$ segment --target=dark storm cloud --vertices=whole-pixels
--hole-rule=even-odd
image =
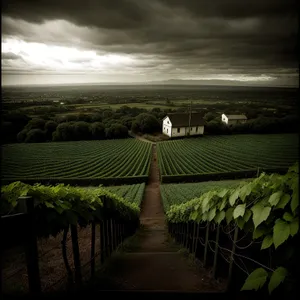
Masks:
[[[16,60],[21,58],[20,56],[10,52],[6,53],[2,53],[1,55],[1,59],[4,60]]]
[[[54,0],[50,1],[46,0],[39,0],[27,1],[19,0],[15,1],[8,0],[4,0],[2,6],[2,12],[14,18],[18,18],[33,22],[41,23],[45,20],[60,19],[65,19],[73,23],[85,26],[92,26],[108,28],[132,28],[145,21],[146,14],[145,9],[140,6],[138,1],[114,0],[89,0],[85,1],[77,0],[74,1],[70,0]]]
[[[253,0],[249,1],[233,0],[120,0],[53,1],[39,0],[33,1],[15,0],[3,1],[2,13],[4,17],[2,31],[5,36],[17,36],[28,41],[51,43],[58,45],[73,46],[100,52],[133,54],[142,59],[150,56],[154,58],[134,66],[138,69],[163,69],[171,74],[175,69],[183,74],[210,72],[220,73],[225,72],[235,74],[241,73],[254,74],[276,74],[280,76],[287,74],[294,76],[298,66],[296,52],[298,24],[297,17],[297,2],[292,0]],[[50,20],[61,20],[50,25]]]

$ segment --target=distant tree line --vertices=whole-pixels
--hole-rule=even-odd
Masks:
[[[46,115],[35,118],[30,118],[26,115],[19,112],[8,113],[2,116],[2,143],[11,143],[20,142],[31,143],[57,141],[101,140],[106,139],[116,139],[128,137],[129,129],[136,133],[149,134],[161,131],[161,121],[167,112],[162,111],[158,108],[155,108],[150,112],[144,109],[135,108],[131,108],[127,106],[123,106],[115,111],[108,109],[102,110],[92,114],[85,114],[81,113],[55,117],[56,116]]]
[[[245,134],[249,133],[256,134],[279,133],[294,133],[298,132],[299,119],[297,115],[290,115],[282,117],[272,117],[258,116],[257,118],[249,119],[244,123],[228,125],[221,121],[221,116],[219,115],[209,113],[204,116],[205,122],[205,134],[217,134],[215,135],[224,134]]]
[[[127,138],[129,131],[139,134],[150,134],[161,132],[162,120],[167,113],[176,111],[183,112],[187,109],[181,108],[176,110],[155,108],[148,110],[124,105],[115,111],[111,109],[99,109],[92,114],[68,114],[63,116],[47,115],[43,115],[32,119],[23,113],[13,111],[2,115],[1,130],[1,138],[2,144],[9,143],[23,142],[28,143],[60,141],[97,140]],[[245,124],[240,124],[228,126],[221,121],[221,114],[215,110],[200,109],[196,111],[203,113],[205,124],[204,134],[225,134],[248,133],[280,133],[297,132],[298,128],[299,119],[297,115],[275,115],[271,111],[263,112],[258,110],[250,109],[246,112],[248,120]],[[229,111],[230,114],[240,113],[243,111]]]

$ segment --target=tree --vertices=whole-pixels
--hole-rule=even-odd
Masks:
[[[91,124],[91,129],[92,139],[98,140],[105,139],[105,127],[103,123],[99,122],[95,122]]]
[[[91,117],[91,121],[92,123],[97,122],[102,122],[102,117],[100,113],[95,113],[97,114],[93,114]]]
[[[216,113],[210,112],[209,112],[204,115],[204,119],[206,122],[210,122],[211,121],[217,117],[218,117]]]
[[[43,130],[46,122],[45,121],[44,119],[38,118],[33,118],[35,119],[30,120],[26,126],[24,127],[28,130],[34,129],[38,129]]]
[[[73,121],[74,122],[78,120],[78,116],[70,114],[71,115],[66,115],[65,118],[66,122],[72,122]]]
[[[112,110],[111,109],[107,109],[103,111],[102,113],[102,117],[103,119],[101,120],[108,119],[112,118],[113,114]]]
[[[80,121],[89,122],[91,121],[91,117],[88,115],[83,113],[79,113],[81,114],[77,115],[77,119],[75,120]]]
[[[117,108],[116,113],[121,113],[123,115],[129,115],[131,112],[131,108],[126,105],[121,106],[118,110]]]
[[[140,129],[138,130],[142,133],[154,133],[160,130],[160,124],[156,117],[148,113],[143,113],[141,114],[140,114],[136,117],[135,122],[138,124],[134,126]],[[132,129],[134,132],[133,128]]]
[[[139,125],[137,122],[138,121],[133,121],[132,123],[131,130],[132,132],[137,133],[141,132]]]
[[[34,143],[45,142],[46,140],[46,136],[44,131],[40,129],[31,129],[30,132],[29,130],[25,139],[25,143]]]
[[[58,125],[55,121],[49,120],[51,121],[46,122],[45,127],[45,131],[47,140],[51,140],[52,139],[52,135],[53,133],[56,129]]]
[[[17,141],[21,143],[25,142],[25,140],[27,136],[28,130],[26,129],[24,129],[18,133],[17,137]]]
[[[220,120],[216,120],[214,119],[212,120],[206,124],[205,128],[205,132],[209,133],[210,134],[227,134],[231,133],[231,129]]]
[[[4,143],[8,143],[17,142],[17,136],[18,134],[31,119],[32,118],[30,118],[24,114],[17,112],[10,112],[12,113],[3,114],[2,116],[1,129],[1,142]]]
[[[74,140],[74,125],[69,124],[68,122],[65,122],[58,125],[55,132],[53,132],[52,136],[52,140],[55,141],[70,141]]]
[[[126,126],[129,131],[131,129],[134,118],[132,117],[124,116],[126,117],[121,118],[121,120],[120,120],[122,125]]]
[[[74,136],[75,140],[90,140],[92,135],[91,133],[90,124],[86,122],[82,121],[80,122],[75,122],[73,127],[74,129]]]
[[[114,124],[109,127],[105,129],[106,137],[109,139],[113,139],[124,138],[128,137],[128,129],[124,125],[118,124]]]

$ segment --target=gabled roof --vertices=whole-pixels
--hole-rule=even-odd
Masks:
[[[189,125],[189,113],[170,113],[166,115],[169,117],[173,127],[188,127]],[[203,114],[199,113],[191,113],[190,127],[191,126],[202,126],[204,125]]]
[[[242,115],[226,115],[228,119],[233,120],[247,120],[247,117],[246,116],[241,114]]]

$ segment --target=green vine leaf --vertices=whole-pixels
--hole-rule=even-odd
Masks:
[[[273,239],[272,235],[267,235],[264,239],[262,243],[261,250],[268,248],[273,244]]]
[[[293,213],[294,213],[299,204],[298,191],[298,184],[296,184],[296,186],[293,190],[293,192],[291,204],[291,208]]]
[[[276,206],[280,200],[280,199],[282,195],[282,191],[279,191],[274,193],[270,196],[269,201],[269,202],[272,206]]]
[[[273,273],[270,279],[270,281],[268,285],[269,294],[271,294],[274,289],[278,287],[281,282],[284,281],[284,280],[288,273],[286,269],[282,267],[278,267]]]
[[[47,206],[46,207],[50,208],[54,208],[54,205],[51,203],[47,201],[46,201],[43,203]]]
[[[231,222],[233,215],[233,210],[234,210],[233,208],[229,208],[226,212],[225,215],[227,224],[229,224]]]
[[[208,221],[212,221],[216,215],[216,208],[211,209],[208,213]]]
[[[222,198],[227,194],[228,190],[229,189],[222,189],[217,195],[221,198]]]
[[[191,213],[190,218],[191,220],[195,221],[197,219],[198,215],[198,211],[195,211]]]
[[[245,223],[246,221],[247,223],[250,218],[252,214],[251,210],[247,209],[246,210],[244,216]]]
[[[205,196],[205,197],[202,202],[202,211],[205,212],[209,211],[209,202],[211,198],[211,194],[209,191]]]
[[[239,217],[240,218],[236,219],[237,226],[242,230],[245,224],[245,223],[244,219]]]
[[[252,185],[253,184],[249,183],[245,185],[244,185],[241,189],[239,193],[239,195],[240,199],[244,202],[247,196],[251,193],[252,189]]]
[[[299,229],[299,218],[295,218],[295,220],[294,218],[290,224],[289,223],[290,227],[290,232],[291,236],[293,236],[297,234]]]
[[[239,196],[239,194],[240,190],[238,189],[236,189],[231,195],[229,198],[229,202],[231,206],[233,206],[238,198]]]
[[[275,223],[273,236],[274,246],[275,244],[275,249],[285,241],[287,240],[290,234],[290,225],[282,220],[281,219],[277,219]]]
[[[20,194],[20,196],[27,196],[28,193],[30,189],[29,188],[25,188]]]
[[[268,276],[268,274],[266,270],[262,268],[257,268],[259,269],[254,270],[247,278],[241,290],[256,290],[256,291],[264,285]]]
[[[220,209],[221,212],[225,207],[228,202],[228,199],[224,198],[223,198],[222,202],[219,209]]]
[[[251,209],[253,213],[253,220],[255,228],[260,224],[267,219],[270,214],[271,210],[271,207],[265,207],[260,203],[256,203]]]
[[[279,202],[276,206],[276,208],[280,208],[283,209],[290,200],[291,199],[290,195],[286,193],[287,194],[284,194],[281,198]]]
[[[233,214],[233,218],[236,219],[240,216],[243,217],[245,212],[246,206],[246,204],[241,204],[239,205],[234,209]]]
[[[202,220],[204,221],[207,221],[208,217],[208,212],[204,212],[202,216]]]
[[[215,219],[214,219],[217,224],[220,224],[225,217],[225,212],[223,211],[219,211],[216,215]]]
[[[283,216],[283,219],[286,221],[291,222],[294,218],[290,213],[286,212],[285,212]]]

